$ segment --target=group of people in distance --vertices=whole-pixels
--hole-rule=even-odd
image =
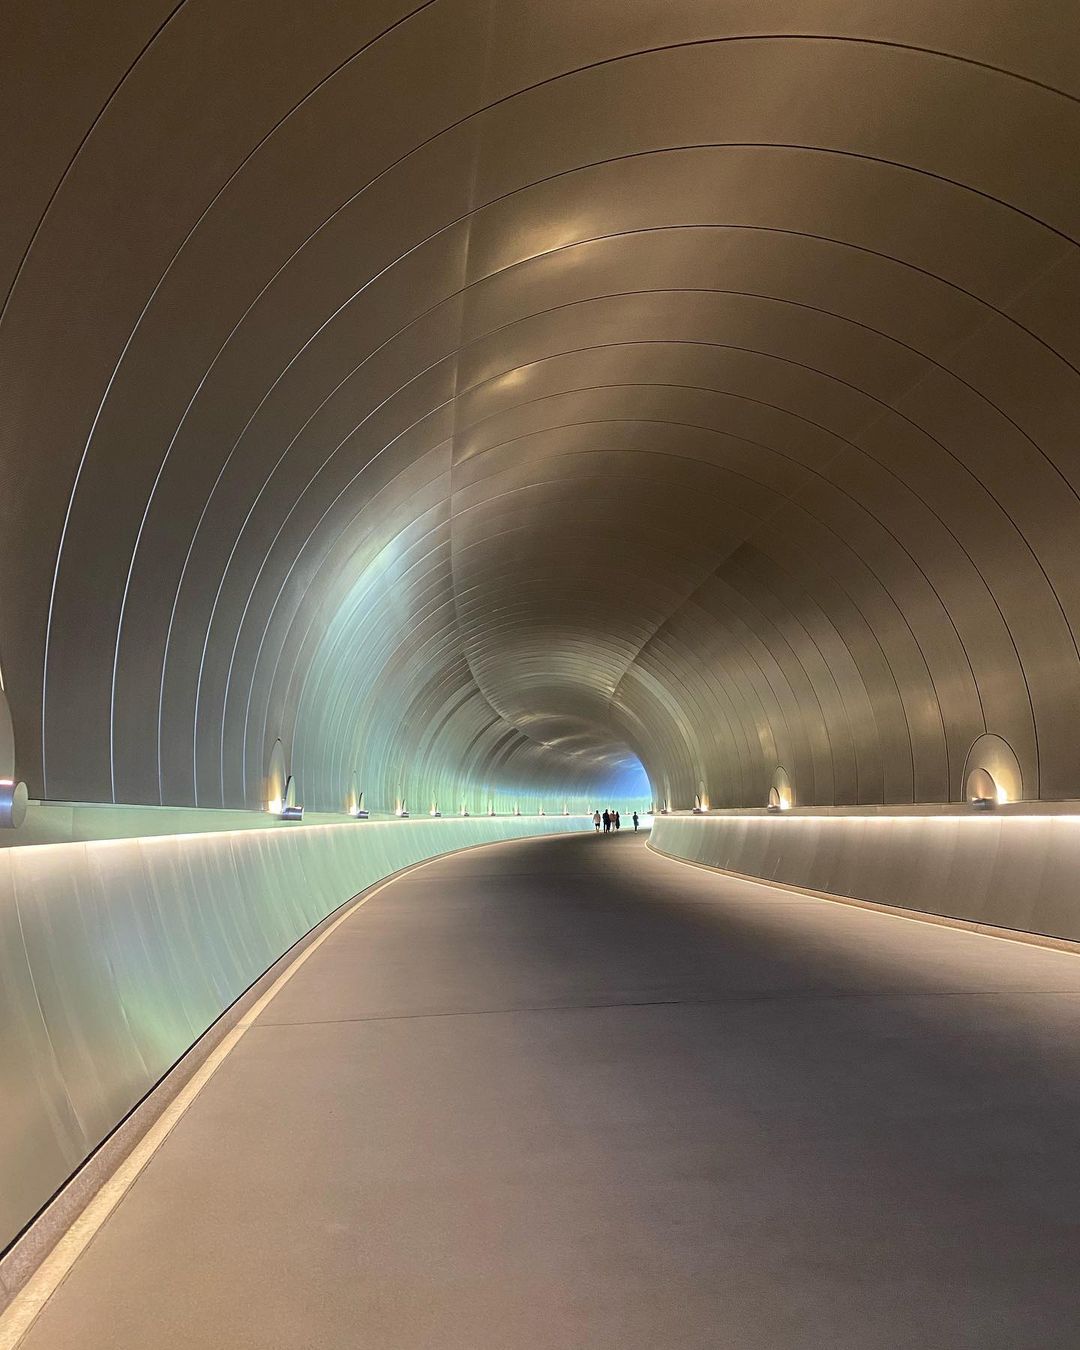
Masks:
[[[621,828],[620,812],[613,809],[605,809],[602,815],[599,811],[594,811],[593,821],[596,832],[600,833],[602,827],[605,834],[613,829],[617,831]],[[636,833],[639,827],[639,815],[635,809],[632,816],[633,826]]]

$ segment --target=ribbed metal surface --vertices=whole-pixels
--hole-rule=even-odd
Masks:
[[[1067,0],[856,0],[842,6],[781,0],[469,0],[151,5],[120,0],[107,6],[15,5],[2,84],[14,103],[0,247],[0,480],[3,484],[1,657],[15,718],[21,774],[38,795],[96,800],[256,806],[277,738],[308,807],[336,809],[357,772],[373,806],[510,802],[516,792],[588,795],[640,756],[661,799],[762,804],[780,767],[804,804],[959,799],[970,746],[986,733],[1011,747],[1029,796],[1080,796],[1078,396],[1080,21]]]

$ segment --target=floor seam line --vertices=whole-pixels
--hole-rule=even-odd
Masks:
[[[249,1029],[430,1020],[536,1013],[666,1007],[737,1007],[765,1003],[786,1003],[904,998],[1026,998],[1065,997],[1080,998],[1080,989],[1062,990],[975,990],[847,992],[751,996],[715,999],[667,999],[451,1010],[442,1012],[413,1013],[306,1019],[287,1021],[259,1021],[252,1023]]]

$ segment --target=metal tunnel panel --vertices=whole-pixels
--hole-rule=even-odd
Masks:
[[[368,822],[70,843],[0,850],[0,1007],[5,1033],[0,1082],[5,1107],[0,1124],[0,1250],[5,1247],[110,1132],[245,989],[326,916],[366,887],[397,870],[446,851],[504,839],[581,829],[581,818],[556,816]]]
[[[299,794],[312,809],[338,810],[357,773],[378,810],[408,799],[509,807],[523,792],[589,804],[638,761],[671,804],[761,805],[781,764],[802,804],[961,800],[970,747],[986,734],[1008,745],[1028,796],[1080,796],[1078,654],[1077,271],[1078,27],[1071,5],[965,4],[596,3],[448,0],[413,5],[185,4],[171,10],[119,5],[82,30],[62,4],[19,9],[5,62],[25,135],[5,173],[12,203],[0,245],[6,300],[1,323],[4,603],[0,654],[17,737],[18,769],[36,795],[85,800],[258,807],[270,748],[280,739]]]

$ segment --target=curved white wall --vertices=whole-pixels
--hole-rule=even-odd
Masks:
[[[0,1080],[0,1248],[10,1242],[147,1091],[257,977],[333,910],[381,878],[417,861],[463,847],[527,835],[581,829],[582,818],[555,816],[368,822],[77,842],[0,850],[0,1026],[4,1030]]]
[[[1022,808],[981,813],[965,808],[875,808],[786,812],[722,812],[709,816],[657,816],[650,841],[655,849],[671,856],[776,883],[988,925],[1080,941],[1080,805],[1041,811],[1029,803]]]

